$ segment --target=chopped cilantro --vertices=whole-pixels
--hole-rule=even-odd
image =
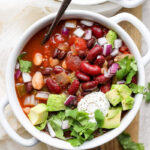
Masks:
[[[120,67],[120,69],[118,70],[116,75],[118,80],[122,80],[122,79],[126,78],[126,83],[129,84],[131,83],[133,76],[135,76],[137,72],[138,68],[137,70],[137,65],[135,59],[133,58],[128,58],[128,56],[124,58],[118,62],[118,63]]]
[[[32,62],[28,61],[22,60],[22,57],[26,55],[28,53],[24,52],[23,53],[19,55],[17,59],[20,65],[20,68],[21,72],[28,72],[26,73],[30,72],[30,68],[32,67]]]
[[[136,93],[140,93],[143,94],[144,92],[144,87],[142,86],[136,85],[138,84],[131,83],[129,86],[133,93],[138,94]]]
[[[122,133],[122,134],[118,136],[118,140],[124,150],[144,150],[144,145],[141,143],[137,143],[133,142],[129,134],[125,133]]]
[[[103,113],[99,110],[96,110],[95,113],[95,118],[97,122],[99,128],[101,128],[104,123],[104,117]]]

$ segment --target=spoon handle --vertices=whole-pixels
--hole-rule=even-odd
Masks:
[[[63,1],[59,10],[56,17],[55,18],[50,27],[43,40],[41,44],[43,45],[47,42],[51,35],[55,27],[56,27],[60,20],[65,11],[69,4],[70,4],[71,0],[63,0]]]

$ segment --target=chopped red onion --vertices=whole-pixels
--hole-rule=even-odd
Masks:
[[[89,27],[93,26],[94,22],[86,20],[81,20],[80,23]]]
[[[82,37],[84,34],[85,33],[84,30],[80,29],[82,28],[78,28],[73,32],[75,36],[76,35],[78,37]]]
[[[86,40],[90,40],[92,36],[92,30],[89,29],[85,31],[85,34],[84,39]]]
[[[31,81],[32,79],[31,75],[28,73],[22,73],[23,82],[26,83]]]
[[[70,21],[66,21],[65,26],[65,27],[70,28],[76,28],[77,24],[77,21],[75,20],[68,20]]]
[[[50,124],[51,123],[47,123],[48,130],[50,134],[50,135],[52,138],[56,137],[55,131],[53,129]]]
[[[114,42],[114,46],[117,50],[118,49],[122,46],[122,40],[120,39],[116,39]]]
[[[63,122],[62,120],[62,124],[61,128],[64,130],[69,128],[70,127],[69,122],[68,120],[64,120]]]
[[[119,67],[120,66],[116,63],[113,63],[109,69],[111,74],[113,74],[113,75],[118,71]]]
[[[38,100],[35,100],[35,99],[34,95],[30,95],[32,96],[27,96],[25,99],[23,104],[25,105],[23,106],[34,106],[38,104]]]
[[[98,40],[99,45],[102,45],[100,46],[107,44],[107,39],[104,37],[100,38]]]
[[[66,100],[64,104],[67,106],[73,101],[76,99],[76,96],[70,95]]]
[[[105,44],[104,47],[103,51],[103,55],[106,56],[110,55],[110,54],[112,51],[112,45],[110,44]]]
[[[36,99],[43,100],[47,100],[49,96],[50,93],[49,92],[41,91],[42,92],[38,92],[35,97]]]
[[[117,63],[113,63],[109,69],[107,70],[109,71],[104,71],[104,76],[108,78],[110,78],[115,75],[115,74],[118,70],[119,69],[119,65]]]
[[[69,35],[69,29],[65,27],[63,27],[62,30],[62,35],[67,36]]]
[[[124,84],[126,82],[123,80],[119,81],[117,81],[117,84]]]
[[[118,50],[117,48],[113,50],[111,54],[112,57],[115,57],[119,52],[119,48]]]
[[[20,64],[18,62],[15,67],[17,70],[20,68]]]
[[[20,77],[21,73],[20,69],[19,71],[18,69],[15,73],[15,79],[18,79]]]

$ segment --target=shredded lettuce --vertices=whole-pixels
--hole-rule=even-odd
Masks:
[[[124,150],[144,150],[144,145],[141,143],[137,143],[133,142],[129,134],[125,133],[122,133],[122,134],[118,136],[118,140]]]

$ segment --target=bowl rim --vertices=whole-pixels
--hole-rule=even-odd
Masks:
[[[82,149],[88,149],[96,147],[102,145],[118,136],[119,134],[125,130],[132,121],[136,115],[138,111],[141,104],[143,95],[138,93],[135,97],[135,103],[132,110],[129,111],[126,115],[121,121],[121,123],[119,127],[108,132],[103,135],[93,139],[93,140],[86,142],[82,145],[79,147],[73,147],[67,142],[56,138],[52,138],[48,135],[45,133],[39,131],[34,127],[26,116],[21,108],[18,100],[16,95],[14,79],[14,73],[17,56],[26,44],[32,37],[34,35],[43,28],[51,23],[51,20],[56,16],[56,12],[51,14],[39,20],[28,28],[21,37],[12,52],[9,58],[6,73],[6,85],[9,102],[14,113],[16,117],[24,128],[32,135],[38,139],[39,140],[51,146],[62,149],[73,149],[77,150]],[[84,19],[88,19],[104,25],[112,29],[117,32],[117,33],[123,40],[127,45],[131,51],[137,61],[138,69],[139,70],[138,75],[138,84],[144,86],[145,84],[145,75],[143,62],[137,47],[131,38],[125,30],[121,28],[118,24],[111,20],[111,19],[99,14],[93,12],[80,10],[68,10],[62,19],[73,18]]]

